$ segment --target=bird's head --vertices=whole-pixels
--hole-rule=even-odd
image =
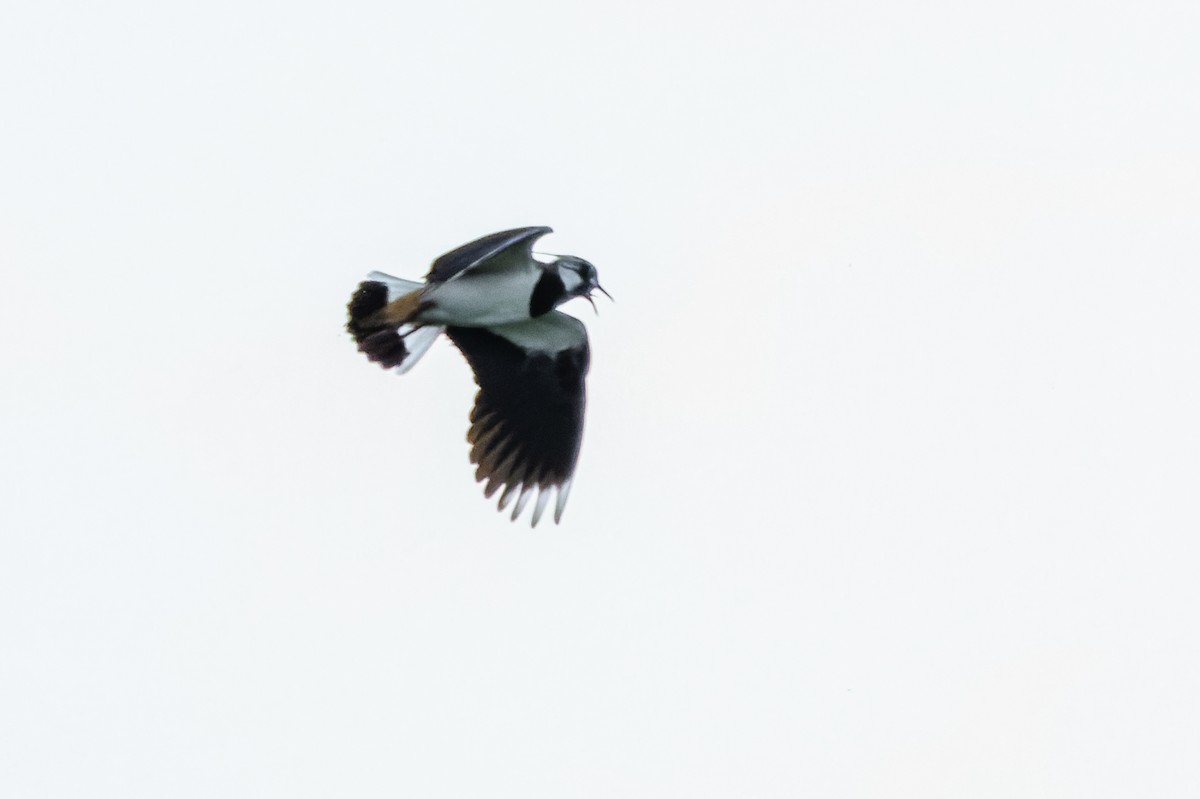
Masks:
[[[576,297],[581,297],[588,300],[595,310],[595,304],[591,296],[594,291],[599,291],[611,300],[612,298],[598,282],[598,274],[594,265],[584,259],[573,256],[560,256],[553,262],[564,287],[564,301]]]

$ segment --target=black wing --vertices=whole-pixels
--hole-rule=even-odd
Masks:
[[[531,321],[488,329],[447,326],[446,333],[467,359],[480,387],[470,419],[471,462],[477,465],[476,480],[487,480],[485,495],[489,497],[501,486],[506,487],[498,505],[502,510],[513,496],[520,496],[512,517],[517,518],[535,487],[539,494],[532,521],[536,525],[554,487],[559,491],[554,520],[560,520],[581,445],[585,405],[585,378],[590,360],[586,331],[579,321],[556,311]]]
[[[535,240],[553,231],[550,227],[540,226],[516,229],[488,235],[457,248],[437,258],[425,278],[428,283],[442,283],[464,271],[506,252],[522,256],[527,260],[532,260],[532,247]]]

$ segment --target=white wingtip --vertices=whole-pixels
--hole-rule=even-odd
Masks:
[[[559,485],[558,490],[554,518],[557,525],[560,521],[566,505],[572,483],[573,477],[569,477]]]
[[[536,527],[546,507],[552,492],[552,486],[542,486],[539,491],[538,498],[534,508],[531,523],[531,527]]]
[[[520,515],[527,503],[535,487],[534,485],[524,485],[522,488],[513,512],[511,516],[511,520],[515,521]]]
[[[521,483],[516,482],[507,484],[499,500],[497,507],[498,511],[503,511],[510,502],[520,491]]]

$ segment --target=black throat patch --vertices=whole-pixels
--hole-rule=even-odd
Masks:
[[[531,317],[536,318],[552,310],[562,299],[565,292],[565,285],[555,270],[544,270],[535,287],[530,299],[529,313]]]

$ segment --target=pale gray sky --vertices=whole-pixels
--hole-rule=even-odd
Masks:
[[[1194,3],[277,3],[17,2],[0,11],[0,365],[0,795],[16,797],[1043,797],[1195,797],[1200,790],[1199,500],[1200,13]],[[437,254],[489,231],[542,223],[557,228],[543,248],[589,258],[618,302],[566,306],[589,325],[593,352],[587,432],[563,525],[511,525],[473,484],[464,435],[474,386],[462,357],[443,343],[403,379],[367,364],[342,330],[348,294],[371,268],[416,278]]]

